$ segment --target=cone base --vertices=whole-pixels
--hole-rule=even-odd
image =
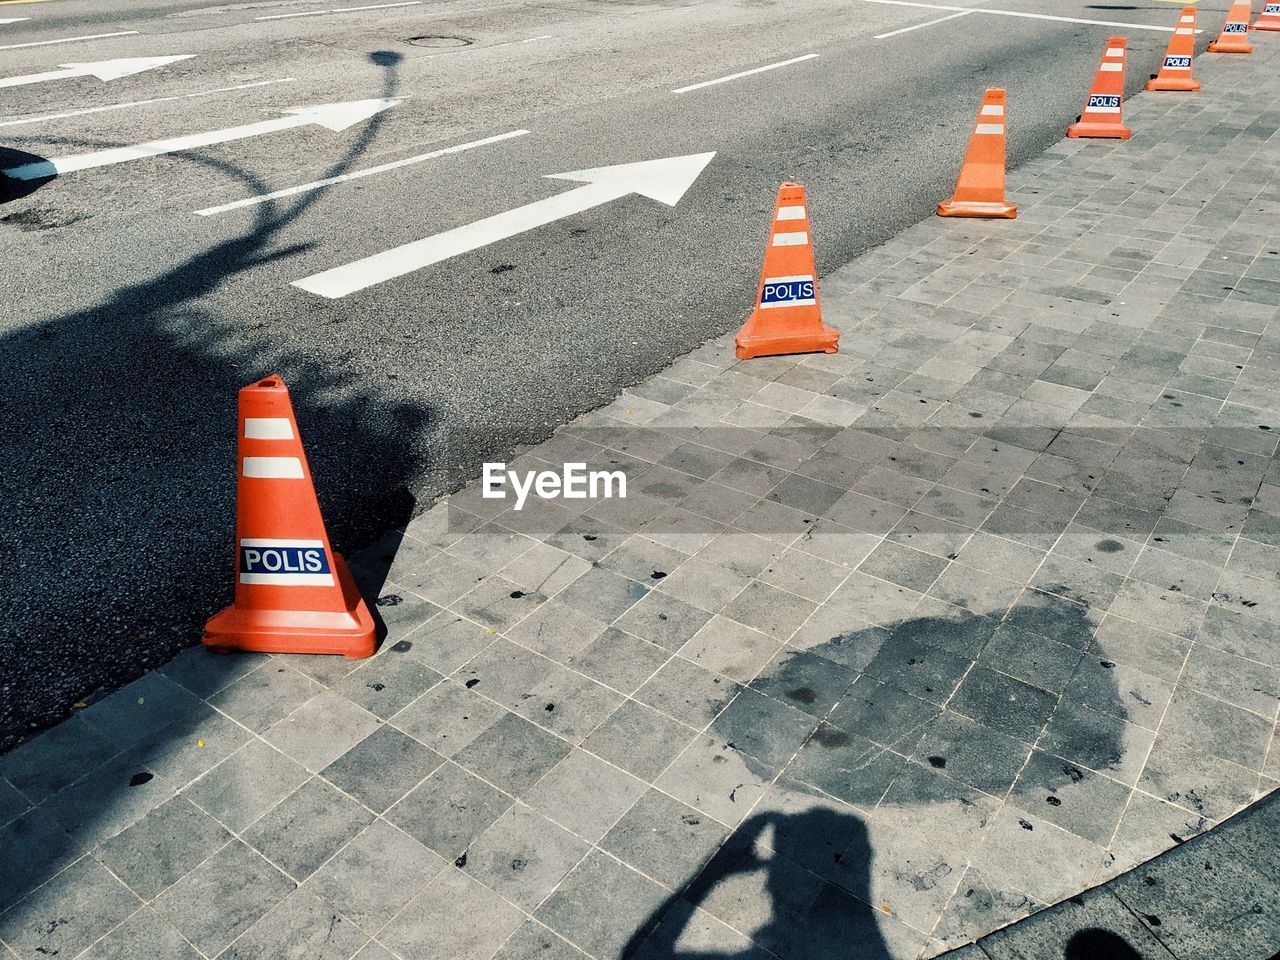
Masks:
[[[1197,92],[1202,85],[1197,80],[1186,78],[1163,78],[1155,77],[1144,86],[1147,91]]]
[[[1259,23],[1252,25],[1250,29],[1254,30],[1269,31],[1275,31],[1280,32],[1280,21],[1277,22]]]
[[[1017,214],[1017,204],[1006,201],[968,201],[951,198],[939,204],[936,211],[938,216],[995,219],[1014,219]]]
[[[735,352],[738,359],[749,359],[767,356],[822,352],[837,353],[840,332],[819,322],[817,330],[801,332],[758,335],[744,332],[758,320],[754,314],[735,338]]]
[[[1213,41],[1208,46],[1208,51],[1214,53],[1250,54],[1254,48],[1246,42],[1233,42]]]
[[[1126,140],[1131,137],[1131,129],[1119,123],[1108,123],[1086,122],[1081,121],[1068,126],[1067,134],[1068,138],[1086,138],[1119,139]]]
[[[341,655],[351,659],[362,659],[372,655],[376,649],[375,623],[342,558],[334,554],[335,570],[347,609],[339,612],[320,611],[247,609],[232,605],[211,618],[206,625],[202,642],[211,652],[224,653],[234,650],[256,652],[325,655]]]

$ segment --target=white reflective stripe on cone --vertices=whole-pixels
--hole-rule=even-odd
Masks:
[[[801,205],[780,206],[776,219],[779,221],[804,220],[807,216],[805,207]]]
[[[1005,106],[998,104],[984,104],[981,109],[980,116],[1005,116]]]
[[[243,461],[243,476],[251,478],[284,479],[300,479],[304,476],[300,459],[296,457],[245,457]]]
[[[1004,134],[1004,124],[980,123],[975,126],[975,134]]]
[[[790,232],[778,233],[773,236],[772,246],[784,246],[803,245],[808,242],[808,234],[805,230],[796,232]]]
[[[293,440],[294,436],[291,423],[288,418],[245,418],[245,439],[273,440]]]

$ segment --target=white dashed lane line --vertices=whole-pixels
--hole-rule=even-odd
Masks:
[[[137,101],[120,103],[39,116],[5,121],[0,121],[0,128],[27,125],[67,118],[144,106],[190,98],[195,98],[283,83],[295,82],[295,78],[281,78],[253,82],[227,87]]]
[[[681,94],[730,81],[817,58],[818,54],[812,53],[775,63],[759,67],[711,80],[701,82],[672,90],[672,94]]]
[[[283,189],[269,193],[195,211],[200,216],[211,216],[302,193],[325,187],[371,176],[437,158],[500,142],[528,134],[528,130],[521,129],[462,144],[440,149],[389,163],[342,175]]]
[[[963,11],[951,14],[947,16],[891,31],[880,35],[876,35],[873,39],[879,40],[888,38],[969,15],[975,11],[969,10],[963,10]]]
[[[131,30],[109,33],[62,38],[50,40],[38,41],[0,46],[0,50],[25,48],[92,40],[116,37],[139,35],[140,31]]]
[[[424,0],[399,0],[399,2],[336,8],[331,8],[255,17],[254,21],[269,21],[334,14],[386,9],[392,8],[421,5]]]

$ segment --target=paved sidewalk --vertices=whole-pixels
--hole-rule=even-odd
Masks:
[[[724,336],[522,456],[514,468],[578,461],[627,470],[626,500],[533,502],[519,514],[469,488],[353,561],[390,633],[372,661],[211,655],[197,648],[0,759],[0,938],[14,957],[277,957],[431,960],[671,958],[906,958],[938,954],[1122,873],[1237,811],[1280,783],[1280,465],[1280,142],[1279,43],[1262,36],[1249,59],[1198,59],[1199,96],[1140,96],[1129,104],[1130,143],[1064,142],[1011,176],[1021,215],[1013,222],[926,221],[822,281],[826,318],[844,332],[840,354],[737,362]]]

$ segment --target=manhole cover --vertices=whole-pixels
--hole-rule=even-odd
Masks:
[[[412,45],[431,48],[452,48],[470,46],[474,41],[470,38],[454,36],[434,35],[421,36],[408,38],[406,42]]]

